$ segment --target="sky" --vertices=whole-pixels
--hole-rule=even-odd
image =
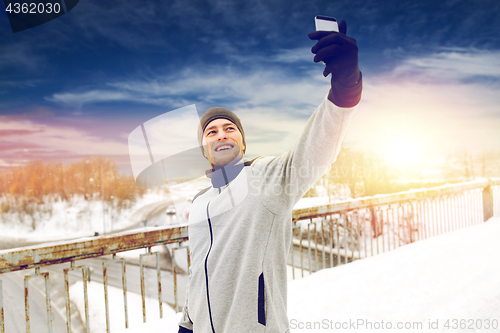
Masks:
[[[279,154],[288,148],[329,90],[329,78],[322,77],[323,65],[314,63],[310,49],[314,44],[306,35],[314,30],[314,15],[333,16],[347,21],[347,34],[357,40],[359,51],[359,66],[363,74],[364,94],[343,146],[372,151],[392,162],[428,165],[448,154],[466,149],[473,153],[500,148],[500,25],[500,2],[492,0],[454,1],[359,0],[347,1],[286,1],[282,0],[250,1],[133,1],[129,0],[113,1],[82,0],[68,13],[48,23],[13,34],[6,13],[0,15],[0,168],[22,165],[34,160],[69,163],[93,155],[114,157],[124,171],[131,172],[127,140],[130,133],[143,123],[172,110],[195,104],[199,114],[212,106],[222,106],[234,111],[241,119],[246,135],[248,156]],[[180,130],[174,126],[167,131]]]

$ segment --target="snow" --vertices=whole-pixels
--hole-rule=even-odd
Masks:
[[[141,295],[127,291],[128,317],[129,329],[125,329],[125,320],[123,302],[123,291],[119,288],[108,286],[109,311],[110,323],[112,332],[140,332],[147,324],[143,324],[142,309],[142,300]],[[104,292],[103,284],[92,281],[88,285],[89,311],[90,333],[101,333],[105,331],[106,323],[105,313]],[[72,305],[76,305],[80,314],[83,323],[85,323],[85,315],[83,285],[83,281],[78,281],[70,287],[70,296],[72,301]],[[146,317],[148,326],[151,322],[158,325],[159,311],[158,299],[146,298]],[[163,327],[161,332],[165,332],[165,327],[172,326],[176,326],[178,331],[177,321],[171,319],[177,316],[174,310],[165,303],[163,303]]]
[[[444,328],[447,319],[474,320],[494,319],[499,320],[500,292],[498,285],[500,278],[500,269],[496,263],[500,262],[500,243],[498,239],[500,232],[500,219],[496,218],[484,223],[418,242],[372,257],[354,262],[344,266],[319,271],[306,278],[289,282],[288,314],[291,325],[291,332],[368,331],[367,320],[372,323],[373,331],[377,331],[375,323],[391,323],[394,329],[398,323],[406,324],[417,322],[423,323],[422,329],[407,329],[399,330],[404,332],[419,331],[458,331]],[[316,330],[306,329],[308,324],[313,327],[315,321],[325,325],[325,320],[327,324]],[[358,321],[364,321],[362,325],[355,328],[344,324]],[[438,328],[429,329],[429,324],[435,325],[437,319]],[[335,324],[344,325],[344,329],[335,329]]]
[[[163,191],[151,190],[141,197],[129,208],[118,211],[113,209],[112,213],[106,210],[103,220],[103,202],[98,200],[85,200],[83,196],[74,196],[67,201],[56,200],[52,204],[52,214],[41,211],[36,213],[35,217],[37,221],[37,228],[32,231],[31,222],[26,222],[31,219],[25,215],[23,218],[25,223],[19,223],[21,216],[17,213],[2,213],[0,216],[0,235],[9,235],[9,238],[23,240],[32,242],[41,241],[53,241],[71,238],[93,236],[95,232],[103,233],[105,224],[106,232],[126,228],[138,222],[131,220],[132,215],[142,207],[168,198]]]
[[[142,254],[148,253],[147,248],[142,248],[140,249],[133,250],[122,252],[117,253],[116,256],[118,258],[133,259],[137,259]],[[165,251],[163,246],[154,246],[150,248],[152,253],[156,252],[160,252],[160,253]]]
[[[324,196],[320,197],[310,197],[302,198],[294,205],[293,209],[299,209],[308,208],[312,207],[317,206],[327,205],[331,203],[328,196]]]

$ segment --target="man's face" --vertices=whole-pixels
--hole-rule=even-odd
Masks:
[[[234,160],[240,155],[241,159],[244,155],[243,150],[244,148],[242,136],[236,125],[229,120],[225,119],[215,119],[208,124],[204,131],[202,144],[207,147],[204,153],[212,165],[222,166],[226,165]]]

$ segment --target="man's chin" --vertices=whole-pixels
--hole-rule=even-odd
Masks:
[[[235,155],[219,156],[214,156],[214,160],[213,162],[214,166],[221,167],[223,167],[231,163],[240,159],[241,159],[242,155],[240,154]]]

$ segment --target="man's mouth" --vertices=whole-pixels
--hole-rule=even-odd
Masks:
[[[215,148],[215,151],[218,152],[228,150],[233,148],[234,146],[230,144],[224,144],[222,145],[221,145]]]

